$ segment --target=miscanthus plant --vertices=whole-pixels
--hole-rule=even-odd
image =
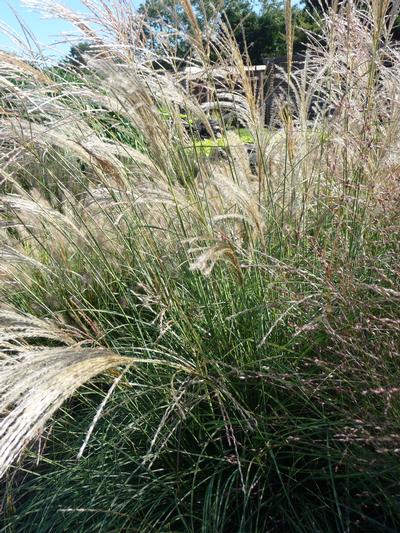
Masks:
[[[0,280],[0,458],[2,531],[278,532],[287,531],[397,531],[400,526],[399,328],[400,324],[399,223],[400,54],[389,38],[398,9],[397,2],[337,2],[322,21],[324,40],[311,38],[303,69],[291,68],[291,11],[287,1],[288,72],[282,72],[286,96],[276,105],[275,130],[264,127],[265,103],[257,98],[230,30],[218,17],[201,30],[189,2],[181,1],[192,24],[189,36],[174,28],[158,34],[124,2],[83,1],[92,13],[85,18],[51,2],[28,2],[73,23],[93,47],[79,70],[47,68],[31,58],[1,53]],[[210,96],[203,106],[190,90],[173,46],[183,37],[192,45],[184,64],[196,67]],[[191,123],[201,121],[213,136],[209,116],[219,119],[223,134],[215,150],[203,150]],[[225,117],[233,115],[254,141],[252,158],[237,133],[225,127]]]

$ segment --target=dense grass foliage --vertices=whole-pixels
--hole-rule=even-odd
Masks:
[[[0,316],[0,418],[1,531],[32,532],[62,531],[219,532],[394,532],[400,529],[400,348],[399,216],[400,54],[390,40],[391,25],[397,15],[390,2],[342,2],[321,21],[324,41],[311,39],[304,70],[290,72],[291,10],[287,2],[286,17],[289,72],[283,74],[288,93],[274,106],[276,130],[265,128],[265,105],[255,95],[238,48],[224,23],[205,40],[188,2],[181,1],[190,24],[188,65],[199,67],[210,96],[203,105],[188,91],[184,73],[176,68],[169,38],[175,44],[177,34],[151,34],[153,26],[122,2],[114,13],[101,0],[87,3],[96,16],[95,24],[51,3],[37,3],[76,24],[95,51],[80,72],[41,67],[33,61],[2,53],[1,79]],[[209,130],[211,140],[202,141],[188,125],[201,121]],[[216,140],[208,121],[218,119],[224,135]],[[238,130],[225,127],[234,114]]]

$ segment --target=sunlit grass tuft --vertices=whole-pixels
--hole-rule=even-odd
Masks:
[[[188,63],[199,68],[211,97],[203,106],[187,88],[174,54],[175,32],[154,36],[146,20],[121,7],[117,18],[105,2],[86,2],[96,15],[96,23],[51,2],[29,2],[74,23],[96,50],[82,70],[73,73],[6,56],[0,73],[1,113],[0,284],[0,454],[2,531],[59,531],[222,532],[397,531],[400,526],[399,483],[399,349],[400,345],[399,102],[396,94],[400,73],[400,58],[387,30],[395,14],[376,9],[374,2],[334,4],[334,8],[322,22],[325,40],[311,39],[303,70],[290,72],[284,102],[275,104],[274,128],[264,126],[265,105],[255,97],[236,43],[223,23],[214,39],[204,44],[188,1],[184,6],[193,23]],[[187,124],[203,123],[211,138],[203,141]],[[215,138],[209,119],[218,117],[223,137]],[[216,83],[210,71],[216,66],[227,75]],[[291,32],[291,8],[287,2],[286,23]],[[226,128],[233,112],[238,128]]]

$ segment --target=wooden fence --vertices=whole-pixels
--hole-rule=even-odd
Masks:
[[[265,64],[245,67],[246,72],[248,75],[256,98],[263,106],[266,125],[271,125],[276,115],[276,105],[279,99],[286,99],[288,92],[288,85],[284,75],[287,70],[287,57],[283,56],[266,60]],[[184,70],[184,81],[187,91],[196,96],[201,103],[206,103],[215,100],[215,92],[241,92],[241,87],[237,80],[237,75],[235,69],[217,68],[210,71],[206,71],[200,68],[189,67]],[[304,68],[304,56],[298,54],[293,56],[292,70]]]

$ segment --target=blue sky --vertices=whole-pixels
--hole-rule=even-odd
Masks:
[[[46,46],[50,45],[54,46],[54,55],[59,56],[69,50],[69,46],[61,43],[62,39],[59,35],[63,32],[69,32],[73,31],[73,27],[64,21],[49,19],[45,19],[36,11],[31,10],[25,7],[20,0],[0,0],[1,11],[0,12],[0,18],[1,22],[7,24],[21,36],[24,34],[15,15],[20,18],[24,23],[32,32],[39,43]],[[78,11],[85,11],[80,0],[65,0],[61,2],[66,6]],[[5,48],[12,49],[13,45],[8,36],[0,34],[0,48]]]
[[[44,18],[37,10],[30,9],[23,5],[22,0],[0,0],[0,22],[10,27],[21,36],[23,36],[23,32],[20,27],[17,17],[21,19],[23,22],[35,36],[36,41],[45,47],[51,46],[51,55],[58,58],[66,54],[70,50],[70,45],[63,43],[63,37],[59,35],[63,33],[75,33],[73,26],[62,20]],[[82,12],[87,11],[82,4],[80,0],[57,0],[63,5],[75,11]],[[9,37],[0,32],[0,49],[16,49]],[[140,5],[141,0],[131,0],[134,5]]]

